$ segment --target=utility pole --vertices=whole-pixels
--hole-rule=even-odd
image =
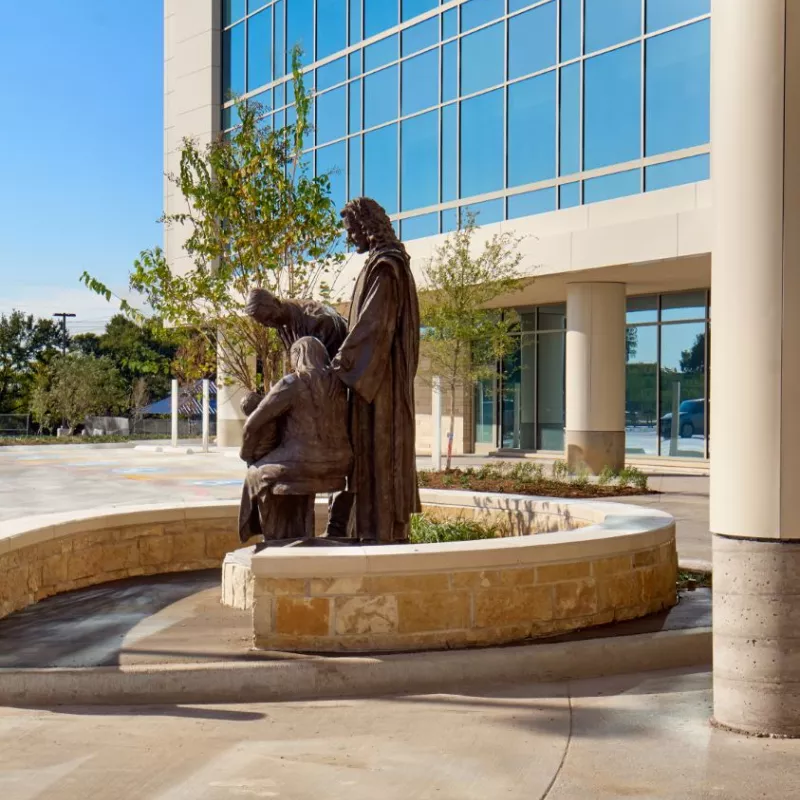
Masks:
[[[62,321],[62,330],[63,334],[62,343],[62,355],[66,355],[67,339],[68,335],[66,322],[67,318],[75,318],[77,314],[61,312],[52,314],[55,317],[60,317]]]

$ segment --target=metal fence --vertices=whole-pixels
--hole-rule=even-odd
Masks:
[[[31,415],[21,414],[0,414],[0,436],[9,437],[27,436],[31,434],[32,430]]]
[[[167,418],[143,418],[131,422],[131,431],[134,435],[167,436],[171,435],[171,420]],[[184,418],[178,418],[178,438],[200,438],[202,434],[202,419]],[[209,436],[213,438],[216,434],[216,421],[211,419],[209,425]]]

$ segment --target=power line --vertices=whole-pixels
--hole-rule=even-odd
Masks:
[[[62,322],[62,330],[63,334],[62,341],[62,355],[66,355],[66,351],[68,338],[67,326],[66,322],[67,318],[75,318],[77,314],[64,312],[53,313],[52,316],[61,318]]]

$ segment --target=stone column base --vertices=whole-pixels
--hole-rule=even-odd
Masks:
[[[244,423],[244,419],[223,419],[217,418],[217,445],[220,447],[240,447],[242,443],[242,435]]]
[[[744,733],[800,738],[800,541],[743,539],[713,535],[713,663],[714,723]]]
[[[598,474],[607,466],[616,471],[624,468],[625,458],[625,431],[575,431],[565,430],[565,445],[567,462],[570,469],[578,469],[585,465],[593,474]]]

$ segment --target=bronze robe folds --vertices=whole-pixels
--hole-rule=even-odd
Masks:
[[[354,466],[348,489],[355,494],[355,524],[358,537],[386,542],[407,540],[410,515],[420,511],[415,458],[415,431],[414,379],[419,361],[419,308],[415,285],[406,254],[396,248],[382,248],[371,253],[356,283],[349,315],[349,331],[334,361],[334,371],[350,389],[350,432],[354,454]]]

